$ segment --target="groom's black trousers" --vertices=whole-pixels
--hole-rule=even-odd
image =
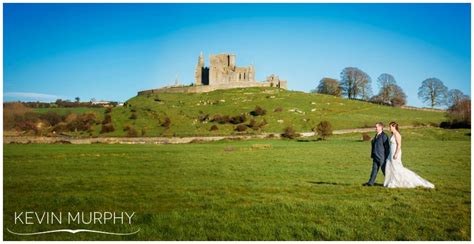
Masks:
[[[382,168],[382,172],[385,176],[385,159],[383,162],[377,159],[373,159],[373,163],[372,170],[368,184],[373,185],[374,185],[379,168]]]

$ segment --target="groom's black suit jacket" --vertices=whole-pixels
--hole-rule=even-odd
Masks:
[[[388,157],[390,152],[390,148],[388,136],[382,131],[379,135],[375,135],[375,136],[372,140],[371,158],[383,164]]]

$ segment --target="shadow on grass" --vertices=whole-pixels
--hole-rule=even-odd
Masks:
[[[313,142],[322,141],[322,139],[320,138],[316,138],[318,139],[298,139],[297,142]]]
[[[328,182],[320,181],[308,181],[308,183],[319,185],[351,185],[347,183]]]
[[[331,182],[317,181],[306,181],[309,183],[317,185],[344,185],[349,186],[352,184],[346,183]],[[378,183],[374,183],[374,187],[375,186],[383,187],[383,184]],[[361,185],[362,187],[362,182]]]

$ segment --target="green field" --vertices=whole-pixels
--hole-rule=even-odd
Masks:
[[[249,129],[242,133],[258,134],[263,133],[281,133],[285,127],[291,125],[297,132],[304,132],[311,131],[319,122],[326,120],[330,122],[334,129],[344,129],[370,127],[377,121],[389,122],[395,120],[401,125],[436,125],[445,120],[445,114],[440,112],[408,110],[326,95],[282,90],[275,88],[243,88],[239,89],[220,90],[206,93],[186,94],[181,93],[173,94],[157,94],[136,96],[126,101],[126,106],[114,108],[111,113],[112,121],[115,131],[107,133],[99,134],[102,124],[98,123],[92,128],[92,133],[86,132],[69,133],[75,136],[126,136],[125,127],[130,127],[137,131],[139,136],[157,136],[193,136],[226,135],[235,134],[235,124],[221,124],[210,121],[215,115],[230,116],[246,115],[247,119],[243,124],[248,124],[252,118],[258,124],[266,121],[266,125],[257,130]],[[85,112],[85,108],[50,108],[36,110],[42,112],[49,111],[57,111],[62,114],[68,111],[79,113]],[[267,111],[264,116],[253,116],[249,114],[258,105]],[[103,119],[104,109],[93,109],[99,121]],[[171,122],[168,128],[161,125],[168,117]],[[211,125],[216,125],[218,129],[210,132]],[[209,119],[199,120],[207,115]],[[132,119],[132,113],[136,118]]]
[[[25,145],[9,144],[4,146],[4,240],[471,240],[470,131],[434,129],[403,130],[403,164],[436,185],[436,189],[388,189],[381,187],[361,187],[367,181],[371,166],[369,155],[370,143],[360,141],[360,134],[347,134],[333,137],[326,141],[304,140],[276,140],[226,141],[176,145],[47,145],[35,144]],[[131,236],[113,236],[90,233],[61,233],[32,236],[16,236],[7,232],[6,228],[19,232],[43,231],[65,227],[56,225],[14,225],[13,218],[14,211],[136,211],[133,224],[118,227],[113,225],[72,225],[67,228],[86,228],[116,232],[131,232],[139,228],[141,232]],[[381,173],[376,182],[382,183]]]

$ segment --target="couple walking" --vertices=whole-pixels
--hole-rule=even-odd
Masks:
[[[433,184],[422,178],[412,171],[404,167],[401,160],[402,153],[401,148],[401,143],[402,139],[397,122],[390,122],[389,127],[391,134],[390,139],[383,131],[383,123],[379,122],[375,126],[377,134],[372,140],[371,158],[373,159],[373,163],[372,170],[369,181],[362,185],[367,186],[373,186],[380,167],[385,177],[383,186],[390,188],[413,188],[419,186],[429,188],[434,188]]]

